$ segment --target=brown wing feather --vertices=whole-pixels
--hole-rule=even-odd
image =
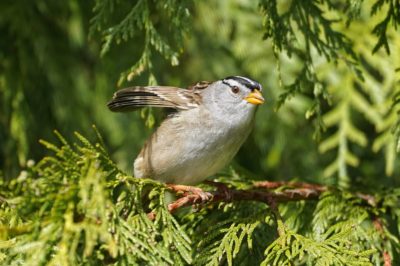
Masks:
[[[167,108],[171,108],[181,110],[189,109],[198,106],[199,100],[199,96],[194,94],[191,90],[176,88],[178,87],[156,86],[149,86],[147,87],[133,87],[122,89],[116,92],[111,100],[107,105],[110,110],[116,112],[122,112],[133,111],[146,106]]]
[[[202,90],[206,88],[211,84],[213,83],[209,81],[200,81],[198,82],[197,83],[192,85],[187,88],[189,90],[197,91]]]

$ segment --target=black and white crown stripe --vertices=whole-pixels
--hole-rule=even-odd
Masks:
[[[230,87],[240,85],[244,86],[252,91],[256,90],[262,91],[262,85],[257,82],[248,78],[240,76],[231,76],[224,78],[222,81],[224,84],[230,86]]]

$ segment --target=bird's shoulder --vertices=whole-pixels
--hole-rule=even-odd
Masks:
[[[187,87],[186,89],[178,90],[178,95],[185,98],[192,106],[197,106],[201,105],[202,101],[202,91],[208,87],[210,87],[208,86],[214,82],[206,81],[200,81]]]
[[[195,92],[199,92],[205,89],[214,82],[208,81],[200,81],[187,87],[187,91],[188,90]]]

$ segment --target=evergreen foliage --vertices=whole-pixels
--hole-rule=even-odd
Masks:
[[[118,43],[143,35],[143,50],[140,59],[128,70],[122,73],[120,78],[119,85],[126,79],[131,80],[146,70],[150,71],[149,83],[153,84],[157,82],[152,72],[152,62],[151,57],[154,51],[158,52],[171,62],[173,66],[179,64],[177,51],[182,50],[182,37],[187,28],[189,13],[187,6],[190,1],[178,1],[174,0],[164,1],[156,1],[140,0],[133,4],[127,2],[122,5],[113,0],[98,0],[94,8],[95,16],[91,19],[92,31],[97,30],[101,32],[104,41],[101,52],[102,55],[109,51],[111,44],[115,42]],[[123,14],[118,22],[111,20],[114,13]],[[161,31],[168,31],[168,35],[162,37]],[[151,17],[152,13],[160,14],[158,18]],[[129,10],[128,14],[125,10]],[[172,48],[173,45],[177,47]]]
[[[106,0],[61,2],[36,0],[0,3],[0,175],[0,265],[7,265],[382,265],[400,264],[400,172],[399,163],[400,141],[400,0],[344,1],[323,0],[301,1],[290,0],[228,1],[211,0],[205,1]],[[270,193],[271,200],[266,203],[256,199],[211,201],[177,209],[172,216],[168,203],[172,200],[166,185],[147,179],[137,179],[128,174],[132,159],[149,133],[142,124],[152,127],[164,116],[161,112],[145,109],[139,115],[121,116],[109,113],[105,106],[116,86],[160,83],[184,87],[199,80],[213,80],[234,74],[247,75],[264,84],[267,104],[258,111],[256,128],[230,168],[213,178],[228,185],[229,189]],[[313,197],[308,197],[308,187],[295,187],[289,180],[312,182],[328,185]],[[284,181],[284,185],[266,189],[255,186],[255,180]],[[92,122],[98,125],[96,142],[87,140]],[[294,190],[305,196],[297,199],[288,197]],[[50,134],[55,127],[64,135],[56,132],[57,140]],[[284,200],[274,202],[274,195],[283,195]],[[51,139],[38,144],[37,139]],[[214,187],[200,185],[209,191]],[[275,113],[270,103],[275,101]]]
[[[350,191],[334,190],[323,193],[318,201],[285,203],[276,208],[263,203],[235,201],[231,203],[211,203],[197,211],[184,209],[175,217],[171,215],[166,207],[166,186],[147,179],[136,179],[120,171],[109,157],[98,134],[98,143],[93,144],[76,132],[78,142],[70,144],[56,132],[61,144],[58,146],[45,141],[40,141],[55,154],[47,157],[20,174],[18,178],[2,183],[1,226],[1,264],[6,265],[74,265],[99,263],[122,265],[181,265],[189,264],[202,265],[236,264],[245,265],[288,265],[292,264],[325,265],[369,265],[381,263],[385,252],[396,261],[400,255],[398,231],[400,227],[400,189],[395,189],[377,192],[367,202],[362,196]],[[244,183],[236,183],[237,188],[249,186]],[[155,213],[153,220],[147,214],[151,212]],[[144,203],[147,194],[150,202]]]
[[[46,264],[53,265],[65,265],[92,264],[100,262],[112,263],[117,261],[124,265],[138,265],[145,262],[151,265],[157,265],[190,262],[190,241],[177,222],[165,208],[163,196],[165,188],[155,182],[133,178],[122,173],[110,159],[100,143],[93,145],[81,135],[76,134],[79,142],[71,145],[57,133],[62,144],[61,148],[42,140],[41,142],[56,154],[45,158],[8,184],[3,184],[3,197],[10,199],[3,202],[2,223],[3,237],[10,239],[3,243],[2,248],[8,251],[2,255],[2,264],[7,265],[19,264],[36,265]],[[141,204],[141,192],[146,185],[152,186],[150,196],[158,198],[151,207],[158,213],[155,222],[150,222]]]

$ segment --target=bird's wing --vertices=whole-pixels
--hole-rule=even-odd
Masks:
[[[188,90],[191,90],[195,92],[196,93],[206,88],[213,83],[209,81],[200,81],[188,87]]]
[[[193,90],[189,89],[181,89],[176,87],[160,86],[152,86],[142,87],[139,86],[122,89],[115,93],[112,99],[107,105],[110,110],[116,112],[122,112],[133,111],[143,107],[152,106],[150,107],[172,108],[178,110],[185,110],[197,107],[201,101],[201,96]]]

